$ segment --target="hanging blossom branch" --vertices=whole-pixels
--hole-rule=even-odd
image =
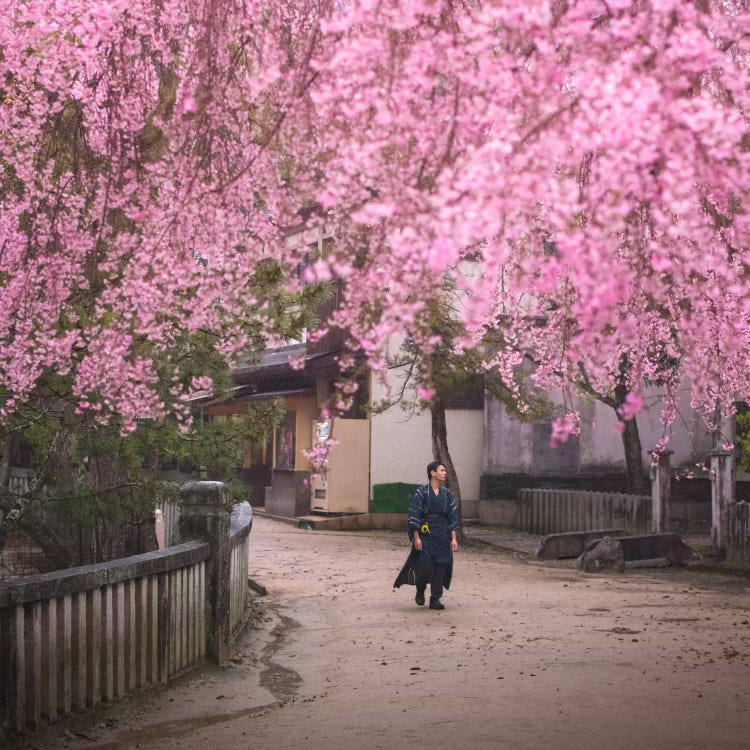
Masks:
[[[158,381],[183,335],[201,330],[215,334],[215,351],[230,361],[250,345],[249,324],[273,341],[269,305],[247,285],[259,263],[273,257],[287,275],[285,288],[294,293],[305,282],[294,275],[304,249],[290,246],[282,230],[301,221],[323,224],[336,241],[314,268],[316,276],[342,280],[341,307],[320,327],[345,329],[351,346],[385,368],[384,346],[390,334],[410,335],[425,358],[435,343],[416,323],[429,301],[439,299],[446,274],[455,275],[462,296],[463,346],[476,345],[504,311],[521,350],[534,352],[534,384],[547,389],[575,381],[584,362],[591,389],[607,394],[618,381],[622,353],[628,356],[631,392],[648,380],[687,384],[694,407],[708,414],[748,395],[750,288],[747,283],[750,173],[748,76],[750,15],[743,4],[716,0],[651,2],[517,0],[501,3],[292,0],[143,0],[0,2],[4,79],[0,97],[0,374],[2,418],[30,398],[42,375],[50,370],[70,376],[79,408],[103,421],[116,418],[131,430],[137,418],[175,412],[187,420],[190,383],[182,382],[175,362],[166,388]],[[487,365],[507,376],[518,363],[513,353],[488,353]],[[631,399],[620,415],[626,419],[639,405]]]

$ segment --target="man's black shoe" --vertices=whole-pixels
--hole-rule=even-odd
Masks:
[[[425,604],[425,598],[424,591],[417,590],[415,598],[415,601],[417,605],[422,606]]]
[[[430,599],[429,608],[437,610],[443,610],[446,608],[439,599],[431,597]]]

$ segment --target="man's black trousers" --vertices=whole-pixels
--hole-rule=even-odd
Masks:
[[[443,594],[443,585],[445,577],[445,564],[434,563],[431,567],[427,567],[421,570],[416,583],[417,590],[424,594],[427,584],[430,583],[430,592],[431,598],[440,599]]]

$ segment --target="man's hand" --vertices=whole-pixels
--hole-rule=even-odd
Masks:
[[[451,551],[455,553],[458,549],[458,545],[457,538],[455,531],[451,533]]]
[[[422,551],[422,541],[418,533],[416,531],[414,534],[413,540],[413,544],[414,548],[418,551]]]

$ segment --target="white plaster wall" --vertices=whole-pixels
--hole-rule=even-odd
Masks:
[[[371,421],[370,498],[373,485],[394,482],[426,483],[425,467],[432,459],[431,427],[429,412],[414,413],[395,405],[380,414],[372,414]],[[484,434],[484,422],[482,410],[447,409],[446,414],[448,445],[461,488],[462,500],[469,502],[478,501],[480,476],[482,469]],[[389,395],[386,387],[374,375],[371,384],[371,399],[376,404]],[[390,355],[396,354],[401,343],[394,339],[389,342],[388,350]],[[392,377],[390,382],[395,390],[398,382]]]
[[[483,465],[487,473],[531,473],[533,458],[533,444],[532,425],[513,418],[506,411],[503,404],[489,397],[485,398],[484,425],[485,435],[484,448],[485,456]]]
[[[533,442],[532,425],[521,422],[508,415],[502,405],[488,399],[486,409],[484,470],[490,474],[531,472],[533,463]],[[592,398],[580,396],[574,406],[581,416],[580,454],[579,471],[584,474],[594,471],[622,471],[625,467],[624,451],[621,435],[616,428],[618,420],[613,409]],[[712,445],[712,441],[701,418],[690,407],[688,393],[684,392],[678,400],[677,416],[669,431],[670,439],[668,446],[673,452],[672,463],[674,467],[694,464],[705,458]],[[662,414],[662,392],[657,388],[646,388],[644,392],[644,409],[636,416],[645,462],[649,464],[648,451],[655,447],[663,435]],[[553,403],[562,404],[560,394],[552,394],[549,398]]]
[[[616,431],[617,420],[614,410],[598,401],[586,401],[582,399],[579,410],[582,416],[581,451],[581,468],[592,467],[624,467],[624,454],[620,433]],[[712,441],[701,418],[690,408],[688,395],[685,391],[678,400],[677,417],[671,427],[668,448],[674,452],[671,460],[673,467],[696,463],[711,449]],[[662,392],[657,388],[645,388],[644,393],[644,408],[637,416],[639,434],[646,462],[648,451],[655,447],[662,437],[664,430],[661,420],[663,403],[661,398]]]
[[[372,485],[395,482],[426,483],[425,467],[432,459],[431,430],[429,413],[425,412],[411,417],[397,406],[371,418],[371,468],[370,497],[372,497]],[[448,444],[461,489],[462,499],[467,502],[478,500],[483,451],[483,412],[479,410],[451,410],[446,413]]]

